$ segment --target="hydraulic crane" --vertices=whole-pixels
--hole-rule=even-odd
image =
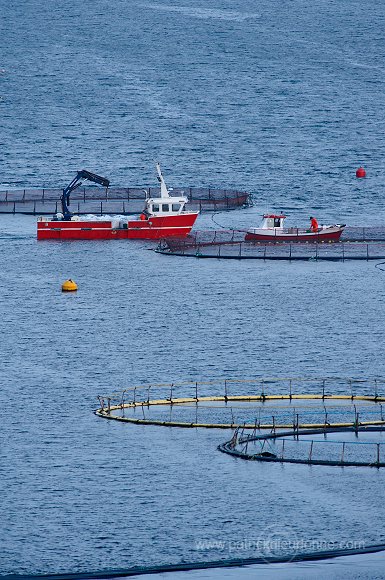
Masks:
[[[101,176],[92,173],[86,170],[80,170],[76,176],[70,183],[63,191],[61,198],[62,210],[63,216],[63,220],[70,220],[73,215],[69,209],[70,201],[70,194],[78,187],[82,185],[82,180],[86,180],[94,182],[103,186],[108,189],[110,182],[109,180]]]

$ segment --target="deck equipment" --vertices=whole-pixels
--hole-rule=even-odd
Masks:
[[[172,196],[168,190],[161,171],[159,163],[157,163],[156,168],[160,185],[160,197],[147,197],[144,208],[139,217],[131,219],[122,215],[110,216],[103,216],[91,215],[82,217],[71,214],[68,208],[71,193],[79,184],[80,179],[85,178],[109,187],[109,180],[82,170],[62,193],[62,214],[57,214],[50,220],[44,217],[38,218],[37,231],[37,240],[88,240],[133,239],[162,239],[172,237],[183,238],[189,234],[199,214],[199,211],[186,211],[184,206],[188,203],[188,199],[185,195]]]

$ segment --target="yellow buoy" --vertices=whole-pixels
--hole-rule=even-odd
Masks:
[[[62,291],[65,292],[70,292],[77,291],[78,287],[76,283],[71,279],[67,279],[62,285]]]

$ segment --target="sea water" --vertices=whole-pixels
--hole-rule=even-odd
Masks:
[[[0,216],[1,370],[1,536],[0,569],[4,572],[58,572],[259,555],[254,547],[259,539],[287,537],[321,548],[329,541],[337,548],[351,542],[370,544],[384,542],[383,472],[378,470],[260,464],[233,459],[215,450],[232,433],[131,426],[96,418],[97,396],[135,384],[230,378],[298,376],[384,377],[383,330],[385,321],[384,274],[371,263],[283,263],[200,260],[156,255],[153,242],[37,242],[35,217]],[[264,210],[284,210],[292,222],[305,223],[314,213],[321,222],[335,221],[358,225],[384,224],[383,26],[385,9],[381,2],[350,1],[305,3],[300,0],[258,3],[220,0],[211,3],[184,1],[39,1],[1,2],[0,149],[2,187],[63,186],[82,168],[108,176],[115,185],[155,183],[153,161],[160,160],[169,186],[190,185],[236,187],[254,193],[253,208],[214,216],[225,227],[256,226]],[[61,283],[69,277],[78,282],[78,293],[61,294]],[[199,217],[196,228],[212,228],[214,223],[209,215]],[[354,171],[361,163],[366,167],[368,179],[357,181]]]

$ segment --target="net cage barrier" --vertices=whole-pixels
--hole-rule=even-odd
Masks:
[[[168,247],[170,251],[180,249],[180,250],[197,247],[203,248],[209,246],[238,244],[243,241],[248,230],[245,228],[232,228],[230,229],[222,228],[218,229],[194,230],[187,237],[170,239],[164,245],[165,251]],[[344,230],[341,237],[341,241],[348,242],[378,242],[385,241],[385,226],[370,226],[366,227],[352,226],[347,226]],[[247,247],[273,246],[276,247],[288,247],[291,242],[277,242],[273,240],[270,242],[247,241]],[[339,245],[341,243],[332,242],[334,243],[320,241],[323,247]],[[300,243],[294,242],[295,246],[312,246],[314,243]]]
[[[276,260],[333,260],[337,261],[354,260],[385,260],[385,241],[379,239],[370,241],[364,240],[342,240],[338,242],[285,242],[245,241],[245,231],[239,231],[226,232],[200,231],[189,234],[185,239],[172,238],[161,240],[156,250],[160,254],[175,256],[202,258],[245,259]]]
[[[107,190],[90,186],[76,189],[71,195],[71,205],[72,211],[81,215],[89,213],[105,214],[109,212],[127,214],[135,213],[141,210],[146,197],[158,196],[160,192],[159,187],[112,187]],[[47,215],[59,211],[61,207],[60,198],[63,190],[56,188],[45,188],[43,189],[20,189],[0,190],[0,213],[19,213]],[[188,198],[189,204],[189,209],[203,211],[219,211],[253,206],[253,202],[251,194],[245,191],[228,189],[193,187],[178,187],[170,190],[172,195],[182,195]]]
[[[207,381],[144,385],[134,386],[112,394],[98,397],[100,406],[95,412],[98,416],[132,423],[181,427],[199,427],[232,429],[241,427],[247,430],[257,429],[292,429],[337,426],[378,425],[385,424],[385,379],[366,380],[333,378],[321,379],[278,378],[276,379],[227,379],[223,381]]]
[[[81,200],[94,199],[104,200],[115,199],[138,199],[143,200],[147,197],[155,197],[160,195],[160,186],[136,186],[124,187],[112,186],[107,189],[99,187],[91,186],[79,187],[71,193],[71,199]],[[181,195],[186,196],[189,200],[193,199],[212,200],[239,199],[240,202],[246,202],[253,197],[249,192],[236,189],[219,188],[205,187],[188,186],[184,187],[180,187],[168,188],[172,194],[177,196]],[[61,197],[63,189],[59,188],[13,188],[11,189],[0,189],[0,202],[21,201],[42,201],[55,200]]]
[[[385,467],[385,425],[357,425],[350,427],[336,427],[330,426],[326,428],[280,431],[273,430],[270,434],[257,434],[257,429],[251,434],[245,434],[244,429],[237,428],[230,440],[218,446],[218,450],[238,458],[255,461],[352,467],[374,467],[381,468]],[[368,440],[368,436],[377,440]]]

